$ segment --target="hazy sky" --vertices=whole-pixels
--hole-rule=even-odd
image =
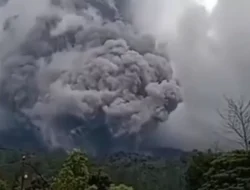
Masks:
[[[141,4],[136,12],[135,22],[141,24],[141,28],[156,35],[160,41],[164,40],[168,41],[168,52],[173,62],[177,75],[181,82],[184,101],[172,115],[169,121],[162,126],[158,134],[162,136],[162,142],[173,144],[173,145],[187,148],[200,147],[211,147],[217,140],[221,146],[229,148],[234,147],[233,143],[224,138],[225,134],[222,129],[215,110],[223,105],[222,95],[224,94],[237,98],[242,95],[247,99],[250,98],[250,91],[248,86],[250,78],[250,40],[249,36],[250,32],[250,23],[248,22],[250,15],[249,11],[250,1],[246,0],[219,0],[217,5],[209,15],[203,8],[185,0],[160,0],[152,1],[148,0],[142,4],[142,0],[137,3]],[[151,10],[144,17],[145,10]]]

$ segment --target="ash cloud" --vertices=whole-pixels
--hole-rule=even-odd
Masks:
[[[10,0],[0,8],[0,23],[2,27],[0,31],[0,99],[1,107],[17,115],[23,122],[25,127],[40,129],[43,140],[52,146],[72,146],[76,134],[83,134],[82,141],[85,141],[87,132],[96,130],[94,122],[101,124],[110,138],[121,138],[134,135],[143,138],[144,135],[150,135],[160,123],[168,120],[169,114],[176,109],[178,104],[182,101],[179,84],[173,75],[172,65],[166,53],[158,50],[154,37],[139,32],[133,25],[126,21],[121,13],[121,4],[111,0],[102,1],[58,0],[35,0]]]

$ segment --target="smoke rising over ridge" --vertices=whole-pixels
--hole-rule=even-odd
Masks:
[[[158,131],[154,140],[158,140],[160,144],[169,145],[186,149],[210,147],[215,141],[219,141],[220,146],[228,148],[235,147],[227,138],[220,125],[216,109],[223,105],[222,100],[222,94],[238,98],[241,94],[248,99],[249,93],[248,82],[250,78],[249,69],[249,54],[250,44],[249,40],[250,26],[248,22],[250,16],[249,11],[249,0],[219,0],[212,12],[208,13],[203,7],[193,0],[118,0],[114,1],[88,0],[83,1],[75,0],[68,1],[64,0],[8,0],[1,0],[0,5],[0,25],[3,26],[0,31],[0,49],[1,67],[0,71],[1,85],[1,116],[2,129],[14,125],[6,115],[10,113],[15,113],[24,126],[35,126],[40,129],[44,139],[55,146],[70,144],[72,139],[67,136],[84,132],[91,126],[94,132],[90,135],[92,139],[102,139],[102,145],[110,138],[128,136],[135,134],[142,136]],[[94,137],[98,132],[97,127],[104,131],[105,137]],[[182,83],[180,89],[175,77]],[[83,138],[74,136],[80,142]]]
[[[42,138],[51,146],[67,146],[71,144],[72,135],[86,130],[95,130],[95,126],[89,121],[100,120],[112,138],[118,138],[135,135],[141,137],[154,131],[157,126],[168,119],[170,113],[175,110],[182,99],[178,82],[173,75],[172,65],[166,52],[160,51],[154,38],[150,35],[140,33],[122,14],[121,1],[107,0],[103,1],[57,0],[9,0],[0,7],[0,58],[0,104],[3,109],[15,115],[24,123],[24,127],[39,129]]]

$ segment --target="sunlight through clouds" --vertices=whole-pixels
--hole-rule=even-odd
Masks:
[[[208,12],[211,13],[218,2],[218,0],[195,0],[197,3],[205,7]]]

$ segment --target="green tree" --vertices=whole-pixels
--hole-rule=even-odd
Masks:
[[[7,190],[8,188],[7,187],[7,183],[4,181],[0,179],[0,190]]]
[[[93,185],[89,187],[88,186],[87,190],[98,190],[98,187],[94,185]]]
[[[32,180],[31,179],[30,185],[29,183],[28,187],[25,188],[25,190],[45,190],[49,189],[50,185],[49,187],[49,184],[40,178],[36,178]]]
[[[121,184],[117,186],[113,185],[112,184],[110,190],[133,190],[133,188],[131,187],[129,187],[123,184]]]
[[[63,166],[55,180],[52,186],[52,190],[82,190],[87,189],[88,185],[89,177],[89,173],[87,165],[88,160],[86,156],[82,153],[79,151],[74,151],[66,160]]]
[[[218,154],[212,153],[210,150],[206,152],[194,151],[190,161],[189,161],[187,170],[185,174],[186,188],[188,190],[196,190],[201,187],[204,182],[205,184],[205,181],[204,174],[208,171],[211,166],[211,162],[216,158]]]
[[[249,190],[250,180],[249,175],[250,177],[250,156],[248,152],[244,151],[232,151],[234,152],[225,153],[220,156],[213,161],[211,162],[209,170],[203,175],[205,180],[205,181],[199,189],[200,190],[212,190],[216,189],[225,190],[231,189],[244,190]]]
[[[96,173],[95,173],[92,175],[91,176],[88,183],[89,185],[93,185],[99,190],[108,190],[111,184],[112,183],[110,178],[107,174],[102,172],[100,170]]]

